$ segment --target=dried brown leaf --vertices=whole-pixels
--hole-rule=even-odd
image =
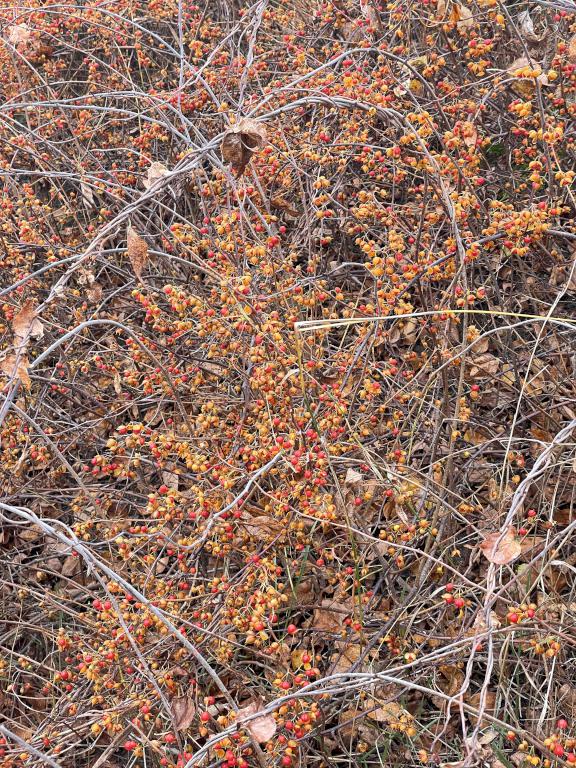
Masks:
[[[31,380],[28,371],[28,360],[27,355],[21,354],[11,354],[0,361],[0,371],[7,376],[9,380],[18,380],[23,384],[26,389],[30,390],[31,386]]]
[[[347,471],[344,482],[349,485],[358,483],[362,482],[363,478],[362,474],[350,467]]]
[[[193,700],[187,696],[173,698],[170,704],[175,730],[179,731],[187,729],[192,723],[196,714],[196,707]]]
[[[277,727],[274,717],[270,714],[263,714],[262,716],[254,718],[245,723],[247,729],[252,736],[257,742],[262,743],[269,741],[275,734]],[[237,715],[239,721],[245,720],[246,718],[256,714],[261,711],[261,707],[256,701],[238,710]]]
[[[262,515],[252,516],[246,512],[241,515],[242,526],[250,535],[259,537],[266,536],[279,536],[284,530],[284,525],[275,518],[269,515]]]
[[[230,163],[235,170],[237,178],[242,175],[254,152],[262,148],[266,141],[266,130],[263,124],[249,118],[243,118],[224,134],[221,146],[222,156],[225,162]]]
[[[527,9],[519,13],[518,20],[520,33],[524,40],[531,43],[537,43],[541,41],[541,37],[535,33],[532,17]]]
[[[93,304],[98,304],[101,300],[103,295],[103,291],[102,287],[99,283],[95,282],[86,290],[86,296],[89,302]]]
[[[457,30],[462,34],[470,30],[474,27],[474,21],[472,12],[468,7],[460,3],[454,5],[453,12]]]
[[[495,691],[489,689],[486,693],[483,711],[484,714],[494,715],[496,706],[497,695]],[[472,707],[479,710],[481,699],[481,692],[477,692],[473,694],[465,694],[464,699],[465,702]],[[475,714],[468,713],[468,716],[473,725],[477,725],[479,719]],[[486,719],[481,719],[481,727],[486,727],[490,724]]]
[[[576,34],[571,37],[568,43],[568,57],[572,62],[576,62]]]
[[[179,486],[179,475],[172,471],[168,470],[162,470],[162,483],[170,489],[174,490],[178,490]]]
[[[465,145],[469,148],[474,148],[476,145],[478,137],[477,129],[473,123],[469,121],[466,121],[461,125],[462,137]],[[474,349],[477,354],[482,350],[475,346]]]
[[[145,241],[134,229],[130,223],[127,230],[127,253],[131,263],[134,273],[141,283],[143,270],[147,263],[148,259],[148,247]]]
[[[402,716],[408,715],[408,713],[398,702],[394,701],[386,702],[374,708],[375,700],[366,699],[364,706],[367,711],[367,717],[380,723],[393,724],[398,722]]]
[[[338,632],[342,629],[344,620],[353,612],[353,604],[349,605],[351,601],[342,601],[338,599],[329,598],[322,601],[319,607],[315,608],[311,622],[311,626],[317,631]]]
[[[86,181],[84,177],[81,177],[80,182],[80,186],[82,199],[84,204],[88,210],[92,209],[95,204],[95,200],[92,188]]]
[[[79,558],[73,555],[67,556],[62,565],[61,575],[68,578],[72,578],[80,573],[80,562]]]
[[[499,565],[503,565],[511,562],[518,558],[522,551],[521,542],[517,539],[514,527],[509,527],[505,533],[497,531],[488,535],[480,545],[480,548],[486,558],[492,563]]]
[[[352,644],[346,643],[342,649],[334,653],[331,657],[331,662],[334,664],[331,670],[331,674],[334,674],[342,672],[346,672],[361,658],[362,649],[359,644]]]
[[[489,353],[485,353],[480,355],[476,356],[471,359],[471,367],[470,374],[473,379],[480,373],[490,376],[494,376],[498,371],[500,367],[500,359]]]
[[[21,45],[25,45],[30,39],[32,35],[32,31],[27,23],[21,23],[19,24],[13,25],[8,28],[8,37],[7,35],[8,42],[17,47]]]
[[[168,169],[161,163],[157,161],[153,161],[149,167],[147,173],[147,178],[144,182],[144,186],[147,191],[156,181],[169,173]]]
[[[283,211],[291,217],[297,217],[299,213],[298,209],[282,196],[275,196],[270,200],[271,207]]]
[[[14,345],[17,348],[25,344],[28,338],[40,339],[44,334],[44,326],[37,317],[36,311],[33,300],[28,299],[15,316],[12,322],[12,328],[14,335]]]

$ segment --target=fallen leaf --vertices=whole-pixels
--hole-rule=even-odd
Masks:
[[[448,3],[447,0],[438,0],[436,8],[437,8],[438,18],[439,21],[446,22],[447,20]]]
[[[524,555],[529,554],[531,559],[542,551],[542,548],[546,541],[546,538],[542,536],[532,535],[525,536],[520,542],[521,554]]]
[[[62,563],[61,575],[68,578],[72,578],[80,573],[80,559],[74,555],[70,555],[65,558],[63,565]]]
[[[184,730],[192,724],[196,713],[196,707],[193,701],[187,696],[173,698],[170,704],[175,731],[179,731]]]
[[[332,655],[330,660],[334,664],[331,670],[331,674],[346,672],[360,659],[362,650],[360,645],[347,643],[343,648]]]
[[[11,354],[0,361],[0,371],[7,376],[9,380],[20,380],[26,389],[30,390],[31,386],[31,380],[28,371],[28,359],[26,355],[20,354]]]
[[[358,472],[352,468],[349,468],[347,471],[344,482],[347,484],[355,484],[360,482],[363,480],[363,476]]]
[[[12,328],[14,335],[14,346],[17,348],[25,344],[28,338],[40,339],[44,334],[44,328],[42,323],[37,317],[33,301],[28,299],[15,316],[12,322]]]
[[[30,39],[32,35],[32,31],[26,23],[21,23],[8,27],[8,42],[17,47],[20,45],[25,45]]]
[[[454,7],[453,14],[455,15],[456,27],[460,33],[465,33],[474,27],[474,23],[473,14],[467,6],[457,3]]]
[[[568,43],[568,57],[572,62],[576,62],[576,34],[573,35]]]
[[[541,38],[540,36],[536,35],[533,24],[533,21],[528,10],[524,10],[518,15],[519,30],[522,37],[528,42],[534,42],[532,43],[540,42]]]
[[[536,80],[543,86],[550,85],[546,74],[539,63],[530,59],[526,56],[522,56],[514,61],[508,68],[507,72],[514,80],[512,88],[524,98],[529,98],[534,94],[536,86]]]
[[[143,270],[148,260],[148,247],[145,241],[133,228],[130,223],[127,230],[127,253],[131,263],[134,273],[141,283]]]
[[[350,709],[341,710],[338,716],[339,732],[344,739],[349,739],[353,737],[359,729],[363,720],[362,714],[357,708],[348,708]]]
[[[231,164],[235,170],[237,178],[241,176],[255,151],[262,148],[266,141],[266,130],[263,124],[249,118],[243,118],[224,134],[221,146],[221,150],[224,161]]]
[[[486,693],[483,712],[490,715],[494,715],[496,706],[497,695],[495,691],[489,690]],[[464,695],[464,700],[467,704],[476,709],[479,710],[480,707],[481,693],[477,692],[478,693]],[[479,719],[475,714],[468,713],[468,716],[473,725],[477,725]],[[489,724],[487,720],[482,719],[481,724],[482,727],[487,727]]]
[[[80,182],[80,186],[82,199],[84,204],[88,210],[92,209],[95,204],[95,200],[92,188],[85,180],[84,177],[81,177]]]
[[[144,186],[147,191],[156,181],[169,173],[168,169],[161,163],[157,161],[153,161],[148,168],[147,174],[147,178],[144,182]]]
[[[476,128],[473,123],[469,121],[465,121],[461,126],[462,138],[465,145],[469,148],[473,148],[476,146],[478,135]],[[474,348],[476,355],[482,351],[476,345]]]
[[[471,629],[467,632],[467,636],[473,636],[478,632],[483,632],[488,631],[489,628],[483,611],[478,611],[473,622]],[[501,627],[501,622],[497,615],[494,611],[490,611],[489,621],[490,623],[490,628],[495,629]]]
[[[500,367],[500,359],[489,353],[485,353],[480,355],[473,357],[470,362],[471,367],[470,371],[470,375],[473,379],[480,373],[490,376],[494,376],[498,371]]]
[[[360,0],[360,8],[363,16],[368,22],[371,27],[376,31],[381,30],[381,23],[379,15],[377,9],[370,3],[365,0]]]
[[[401,717],[411,718],[410,714],[396,701],[390,701],[373,708],[375,700],[367,699],[364,705],[366,710],[367,717],[380,723],[395,724],[399,722]]]
[[[499,734],[496,730],[492,728],[488,728],[481,736],[478,741],[479,745],[485,746],[489,744],[497,738]]]
[[[98,304],[101,300],[103,295],[103,291],[102,286],[98,283],[94,282],[86,291],[86,296],[89,302],[93,304]]]
[[[288,200],[281,196],[277,196],[272,198],[270,202],[272,208],[275,208],[283,211],[290,216],[296,218],[299,214],[298,209],[293,206]]]
[[[346,601],[347,605],[340,600],[331,598],[322,600],[319,607],[315,608],[311,622],[311,626],[317,631],[340,632],[343,626],[344,621],[353,611],[353,604],[350,606],[350,601]]]
[[[257,742],[262,743],[269,741],[275,734],[277,727],[274,717],[270,714],[264,714],[245,723],[246,728]],[[237,716],[240,721],[258,713],[261,709],[257,702],[254,702],[238,710]]]
[[[259,537],[272,535],[277,536],[281,534],[284,530],[283,524],[275,518],[269,515],[261,515],[253,516],[246,512],[241,515],[241,520],[242,526],[250,535]]]
[[[162,470],[162,480],[164,485],[173,490],[178,490],[179,486],[179,475],[169,470]]]
[[[480,545],[480,548],[486,558],[492,563],[499,565],[503,565],[511,562],[518,558],[522,551],[521,544],[515,533],[514,527],[510,527],[504,534],[499,531],[489,534]]]

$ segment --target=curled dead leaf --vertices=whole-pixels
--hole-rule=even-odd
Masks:
[[[568,43],[568,57],[572,62],[576,62],[576,34],[571,37]]]
[[[269,741],[275,734],[277,727],[276,722],[272,714],[267,714],[250,719],[245,725],[250,734],[257,742],[262,743]],[[256,702],[252,703],[238,710],[237,715],[238,721],[246,720],[247,718],[257,714],[261,709],[260,705]]]
[[[475,379],[479,373],[489,376],[494,376],[500,368],[500,359],[490,353],[486,353],[473,357],[470,362],[470,376]]]
[[[193,701],[187,696],[173,698],[170,704],[175,730],[179,731],[187,729],[193,722],[196,712],[196,707]]]
[[[395,724],[399,722],[402,717],[409,719],[411,718],[410,713],[406,710],[396,701],[391,701],[379,704],[375,708],[376,700],[366,699],[365,704],[366,713],[369,718],[380,723]]]
[[[272,198],[270,202],[271,207],[285,212],[289,216],[293,218],[297,217],[300,214],[297,208],[285,198],[279,195]]]
[[[18,380],[23,384],[26,389],[30,390],[31,386],[31,380],[28,371],[28,356],[21,354],[11,354],[0,361],[0,371],[7,376],[9,380]]]
[[[497,693],[492,690],[487,690],[485,697],[483,709],[483,714],[494,715],[496,707]],[[480,710],[481,698],[481,692],[477,692],[473,694],[465,694],[464,701],[470,706],[477,710]],[[468,716],[473,725],[477,725],[479,719],[477,715],[468,712]],[[481,723],[481,727],[486,727],[490,724],[486,719],[482,718]]]
[[[134,273],[141,283],[143,270],[148,260],[148,247],[145,241],[134,229],[130,223],[127,230],[127,253],[131,263]]]
[[[13,25],[8,28],[8,33],[7,38],[8,42],[17,47],[21,45],[25,45],[30,39],[32,35],[32,31],[27,23],[21,23],[19,24]]]
[[[349,468],[347,471],[344,482],[347,484],[355,484],[361,482],[363,479],[363,475],[352,468]]]
[[[243,513],[241,517],[242,527],[249,535],[253,536],[262,537],[277,536],[283,533],[284,529],[283,524],[275,518],[269,515],[261,515],[253,516],[248,513]]]
[[[44,328],[42,323],[37,317],[34,302],[29,298],[15,316],[12,322],[12,328],[14,335],[14,347],[18,348],[25,344],[29,338],[40,339],[44,334]]]
[[[526,9],[519,14],[518,19],[519,31],[524,40],[531,43],[537,43],[541,41],[541,37],[536,34],[534,28],[533,21],[529,11]]]
[[[359,644],[355,644],[345,643],[341,650],[335,652],[331,657],[331,662],[334,664],[331,670],[331,674],[341,673],[349,671],[353,664],[355,664],[360,658],[363,650]]]
[[[461,125],[462,137],[465,145],[469,148],[473,148],[476,146],[478,135],[475,125],[471,121],[466,121]],[[475,346],[475,352],[478,353],[481,351]]]
[[[89,302],[93,304],[98,304],[101,300],[103,295],[103,291],[102,286],[98,283],[94,282],[86,291],[86,296]]]
[[[169,173],[168,169],[161,163],[157,161],[153,161],[148,168],[147,174],[147,178],[144,182],[144,186],[146,190],[150,189],[151,185],[152,187],[156,181]]]
[[[474,21],[472,12],[468,7],[460,3],[458,3],[453,6],[453,15],[456,25],[457,30],[462,34],[470,30],[474,27]]]
[[[89,210],[93,208],[95,204],[95,200],[92,188],[87,182],[83,176],[80,180],[80,185],[82,200],[86,208]]]
[[[521,544],[515,533],[515,529],[512,526],[504,533],[497,531],[488,535],[480,545],[480,548],[486,558],[492,563],[498,565],[502,565],[510,563],[519,557],[522,551]]]
[[[537,61],[530,59],[526,56],[522,56],[514,61],[508,68],[507,72],[513,78],[512,89],[525,98],[530,98],[534,93],[536,89],[536,80],[542,86],[546,86],[550,85],[548,78],[542,67]]]
[[[311,626],[317,631],[338,632],[342,629],[344,621],[354,610],[354,605],[352,600],[343,601],[339,599],[327,598],[322,601],[319,607],[315,608],[311,622]]]
[[[266,130],[263,124],[249,118],[243,118],[224,134],[221,146],[221,150],[224,161],[231,164],[235,170],[237,178],[242,175],[254,152],[262,148],[266,141]]]

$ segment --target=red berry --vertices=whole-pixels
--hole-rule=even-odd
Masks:
[[[509,615],[508,613],[508,619],[510,623],[516,623],[519,621],[519,617],[518,614],[514,613],[510,613]]]
[[[454,604],[457,608],[461,608],[464,607],[465,603],[464,599],[460,597],[459,597],[454,600]]]
[[[572,763],[576,763],[576,753],[572,752],[570,753],[568,753],[566,757],[567,762]]]
[[[287,633],[292,635],[296,633],[297,631],[297,626],[294,624],[289,624],[287,628]]]
[[[564,749],[562,745],[560,744],[556,744],[553,749],[554,754],[557,756],[562,757],[564,754]]]
[[[562,730],[563,730],[567,729],[569,724],[568,723],[566,719],[562,718],[559,718],[557,722],[557,727]]]
[[[137,742],[133,740],[127,740],[124,744],[124,749],[128,751],[131,751],[135,749],[137,745]]]
[[[445,586],[445,590],[448,592],[452,592],[453,591],[455,587],[453,583],[447,583]]]
[[[205,711],[200,714],[200,720],[203,722],[207,722],[210,720],[211,716],[209,712]]]

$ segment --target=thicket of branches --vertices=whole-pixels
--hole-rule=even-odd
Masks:
[[[251,6],[236,0],[92,0],[82,5],[29,1],[0,8],[0,385],[0,765],[13,767],[234,766],[543,766],[576,762],[575,612],[576,242],[575,210],[576,9],[570,0],[530,3],[501,0],[262,0]]]

